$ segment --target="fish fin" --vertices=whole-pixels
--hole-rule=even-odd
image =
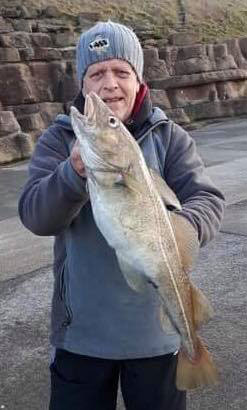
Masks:
[[[149,168],[150,174],[154,183],[155,186],[159,194],[164,202],[166,206],[166,207],[178,210],[182,209],[181,205],[176,195],[173,190],[169,187],[165,181],[156,171],[151,168]]]
[[[127,188],[135,193],[140,194],[140,193],[144,194],[146,193],[144,188],[143,187],[143,186],[134,176],[129,173],[125,172],[127,173],[123,173],[122,176],[123,180],[122,181],[122,185],[125,185]]]
[[[134,270],[132,265],[128,264],[130,263],[124,259],[117,254],[118,263],[121,271],[126,281],[130,288],[138,292],[144,291],[146,287],[146,279],[139,272]]]
[[[208,322],[214,315],[213,309],[210,304],[208,300],[201,290],[197,288],[194,284],[191,283],[191,292],[193,311],[193,316],[195,328],[196,330],[200,328],[200,327]]]
[[[200,338],[198,336],[197,343],[197,355],[198,357],[194,360],[190,360],[188,356],[184,352],[180,351],[178,355],[177,371],[176,376],[176,385],[178,390],[188,390],[197,388],[206,385],[217,384],[219,380],[219,375],[211,355]]]
[[[169,215],[172,225],[178,248],[181,259],[181,261],[184,271],[188,273],[188,272],[192,270],[193,266],[198,254],[199,250],[199,243],[197,233],[191,223],[183,216],[175,212],[169,212]]]

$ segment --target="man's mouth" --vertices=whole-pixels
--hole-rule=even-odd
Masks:
[[[124,99],[121,97],[119,98],[117,97],[113,98],[106,98],[102,100],[107,104],[109,104],[121,101]]]

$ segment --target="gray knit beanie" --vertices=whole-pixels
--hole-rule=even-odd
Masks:
[[[142,82],[143,72],[143,62],[144,64],[143,51],[141,45],[137,37],[133,31],[127,27],[121,24],[109,21],[107,22],[100,22],[87,31],[81,34],[76,51],[77,74],[80,85],[89,65],[111,59],[121,59],[127,61],[132,67],[136,73],[139,81]]]

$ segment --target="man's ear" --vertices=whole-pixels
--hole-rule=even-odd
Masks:
[[[141,82],[137,81],[136,94],[137,95],[139,93],[141,84],[139,83]]]

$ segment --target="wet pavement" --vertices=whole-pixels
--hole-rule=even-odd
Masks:
[[[207,167],[207,171],[214,181],[225,193],[228,204],[220,234],[209,245],[201,250],[197,266],[192,278],[208,296],[214,307],[216,315],[201,333],[213,353],[221,374],[220,384],[213,388],[205,388],[188,394],[188,410],[246,410],[247,406],[247,340],[247,210],[247,119],[242,117],[208,125],[190,132]],[[9,410],[44,410],[48,409],[49,389],[49,319],[52,288],[52,249],[53,239],[34,236],[22,226],[17,216],[17,199],[27,174],[27,161],[13,165],[0,168],[0,355],[0,409]],[[120,395],[118,410],[124,409]]]

